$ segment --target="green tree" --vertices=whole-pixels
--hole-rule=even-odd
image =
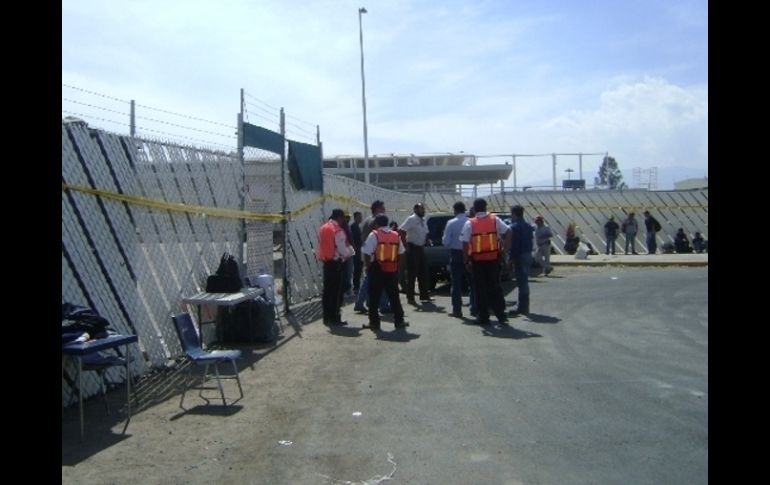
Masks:
[[[617,162],[613,157],[605,156],[599,169],[598,176],[596,177],[594,182],[596,186],[603,186],[611,190],[621,189],[620,190],[627,188],[627,185],[622,180],[623,177]]]

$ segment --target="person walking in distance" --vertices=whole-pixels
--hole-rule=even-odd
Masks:
[[[606,254],[609,255],[610,253],[614,255],[616,251],[615,246],[616,239],[619,231],[619,225],[615,221],[614,216],[610,216],[608,222],[604,225],[604,229],[606,240]]]
[[[323,315],[324,325],[347,325],[347,322],[342,320],[340,311],[341,305],[344,261],[355,254],[353,247],[347,244],[346,234],[342,227],[345,223],[343,209],[333,209],[329,220],[320,227],[318,237],[319,241],[317,257],[323,262],[323,289],[322,293]]]
[[[518,300],[517,309],[509,312],[510,315],[529,314],[530,302],[530,294],[528,280],[532,261],[533,238],[534,228],[524,220],[524,209],[521,205],[516,205],[511,208],[512,220],[508,237],[509,239],[506,244],[509,248],[509,264],[512,265],[517,283],[518,293]]]
[[[646,242],[648,249],[648,254],[655,254],[657,249],[656,233],[661,230],[661,226],[659,222],[651,215],[649,211],[643,211],[645,227],[647,232],[646,238]]]
[[[416,203],[413,208],[413,214],[406,218],[397,231],[405,238],[407,251],[406,256],[407,263],[406,274],[406,294],[408,303],[415,305],[415,279],[417,279],[419,290],[419,297],[421,301],[433,301],[429,295],[427,265],[424,250],[429,230],[424,220],[425,209],[422,203]]]
[[[627,218],[622,222],[621,229],[625,237],[625,246],[624,253],[629,255],[629,245],[631,249],[631,253],[635,255],[638,254],[635,249],[635,240],[638,230],[638,226],[634,212],[629,212]]]
[[[547,276],[554,270],[550,263],[551,241],[553,234],[550,228],[544,224],[544,219],[542,215],[537,215],[534,220],[536,224],[535,233],[535,237],[537,248],[535,258],[538,263],[543,269],[545,277]]]
[[[500,269],[498,261],[503,250],[501,242],[505,239],[508,228],[504,222],[493,214],[487,214],[487,204],[485,199],[481,198],[474,200],[475,216],[465,223],[460,238],[463,243],[465,261],[473,275],[473,280],[476,286],[475,290],[477,317],[477,325],[490,325],[490,308],[501,324],[508,322],[505,313],[505,305],[500,278]]]
[[[369,323],[368,327],[373,331],[380,330],[381,324],[378,308],[380,298],[383,292],[388,295],[393,313],[395,328],[403,328],[409,325],[404,319],[404,313],[398,293],[398,268],[400,256],[405,250],[399,234],[388,227],[388,218],[383,213],[375,217],[375,227],[368,236],[362,249],[369,281],[368,291],[370,304],[368,314]]]
[[[460,235],[464,226],[468,219],[465,213],[466,207],[463,202],[459,201],[453,205],[455,217],[447,222],[442,238],[442,243],[450,252],[450,270],[451,286],[450,293],[452,308],[451,316],[458,318],[462,318],[462,295],[465,271],[465,263],[463,253],[463,244],[460,239]]]

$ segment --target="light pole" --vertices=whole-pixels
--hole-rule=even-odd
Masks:
[[[361,68],[362,90],[363,122],[364,148],[365,151],[364,156],[364,163],[365,161],[364,169],[365,183],[369,184],[370,180],[369,167],[368,144],[367,122],[366,111],[365,85],[364,68],[363,40],[362,25],[362,14],[367,13],[366,8],[362,7],[358,9],[359,15],[360,46],[361,56]]]

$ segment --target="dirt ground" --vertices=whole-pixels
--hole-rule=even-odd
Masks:
[[[125,431],[125,390],[122,386],[107,393],[112,412],[108,417],[99,399],[90,399],[85,404],[85,440],[80,442],[77,406],[65,409],[62,418],[62,484],[104,483],[271,483],[269,477],[281,474],[283,483],[377,483],[395,469],[387,456],[372,457],[377,466],[375,478],[360,482],[344,481],[324,475],[322,466],[311,481],[299,471],[276,469],[278,463],[287,464],[280,454],[292,446],[292,435],[286,431],[300,425],[312,429],[315,423],[306,418],[321,399],[326,409],[344,409],[347,397],[368,391],[365,379],[343,383],[318,381],[319,371],[332,376],[346,369],[356,369],[362,360],[386,358],[387,342],[357,332],[365,317],[353,315],[351,302],[344,308],[343,316],[351,321],[350,327],[331,332],[320,323],[321,311],[319,302],[312,302],[296,309],[288,319],[282,317],[283,335],[276,345],[234,345],[244,353],[238,365],[245,398],[223,408],[217,390],[204,390],[211,403],[207,405],[194,390],[185,395],[184,409],[180,408],[181,387],[188,377],[185,367],[147,373],[136,385],[131,418]],[[585,273],[618,273],[619,267],[558,266],[549,278],[568,278]],[[235,382],[228,379],[225,389],[230,401],[239,394]],[[450,307],[447,290],[439,289],[436,304]],[[339,427],[349,426],[331,410],[329,419],[340,419]],[[624,267],[622,271],[650,271],[646,268]],[[410,312],[412,321],[420,319],[419,313]],[[335,456],[335,460],[345,461],[345,456]],[[548,278],[534,278],[546,282]]]

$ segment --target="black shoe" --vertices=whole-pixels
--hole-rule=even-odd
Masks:
[[[393,313],[393,312],[392,308],[389,308],[385,310],[380,310],[380,313],[384,315],[385,314],[389,314]]]
[[[344,326],[348,325],[348,322],[343,320],[328,320],[323,322],[325,323],[323,324],[330,326]]]
[[[490,320],[488,318],[486,319],[477,319],[475,323],[481,326],[487,326],[491,324]]]
[[[415,300],[413,299],[407,299],[407,303],[412,305],[416,305],[417,304]]]
[[[478,316],[478,312],[476,311],[470,311],[470,315],[474,317],[477,317]]]
[[[506,324],[508,323],[508,319],[507,316],[503,315],[499,316],[497,316],[497,319],[500,324]]]
[[[364,306],[354,306],[354,311],[358,313],[366,314],[368,313],[368,309]]]
[[[402,322],[395,323],[395,328],[399,329],[400,328],[405,328],[409,326],[409,323],[405,321],[400,321]]]
[[[369,329],[372,331],[379,331],[381,328],[379,324],[375,325],[368,324],[370,325],[363,325],[362,328],[365,329]]]
[[[435,299],[431,297],[427,296],[425,297],[420,297],[420,301],[425,301],[430,302],[435,301]]]
[[[457,318],[463,318],[463,316],[462,312],[452,312],[448,314],[450,315],[449,316]]]

